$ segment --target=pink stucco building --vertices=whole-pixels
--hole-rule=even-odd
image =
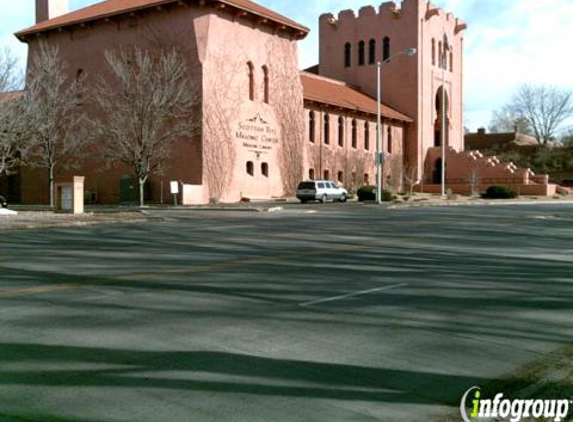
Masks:
[[[464,22],[424,0],[405,0],[399,5],[392,2],[383,3],[380,7],[366,6],[355,12],[349,10],[320,16],[319,64],[303,73],[299,71],[297,42],[310,32],[306,27],[248,0],[109,0],[67,14],[67,0],[36,0],[38,24],[15,35],[29,46],[29,60],[36,56],[41,41],[57,46],[72,76],[82,71],[89,87],[100,77],[106,78],[104,52],[135,45],[151,50],[156,44],[175,45],[185,53],[189,67],[189,75],[199,92],[197,120],[201,129],[178,144],[162,175],[150,179],[150,199],[156,202],[169,197],[167,189],[170,180],[182,181],[185,203],[199,204],[211,201],[234,202],[245,198],[258,199],[283,197],[291,193],[301,179],[324,178],[337,180],[352,189],[375,181],[374,152],[376,148],[376,62],[383,61],[382,72],[383,113],[382,146],[388,157],[384,171],[384,185],[396,190],[415,180],[430,191],[436,187],[441,147],[442,98],[446,99],[447,180],[454,186],[467,185],[467,166],[458,156],[463,149],[463,49],[466,26]],[[121,184],[131,170],[121,165],[107,169],[96,160],[80,163],[80,174],[84,175],[86,187],[101,203],[115,203],[126,200]],[[46,184],[41,173],[24,168],[20,174],[22,203],[46,202]],[[492,166],[476,155],[483,178]],[[416,48],[418,53],[413,58],[400,53],[409,48]],[[515,183],[529,183],[534,178],[523,178],[521,172]]]
[[[320,16],[320,57],[319,74],[345,81],[359,87],[364,92],[374,97],[377,89],[376,66],[377,61],[386,61],[382,67],[382,95],[383,101],[412,118],[413,122],[406,127],[404,161],[408,168],[417,170],[420,176],[428,150],[441,144],[441,94],[445,91],[447,100],[447,132],[446,137],[448,145],[459,150],[463,150],[463,45],[466,26],[463,22],[426,1],[406,0],[400,6],[392,2],[383,3],[379,8],[365,6],[356,13],[351,10],[341,11],[338,15],[328,14]],[[416,47],[418,54],[414,57],[400,56],[400,52]],[[448,47],[444,46],[445,35]]]

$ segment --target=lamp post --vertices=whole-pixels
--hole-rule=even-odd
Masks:
[[[382,204],[382,190],[383,168],[385,157],[384,151],[382,149],[382,111],[381,88],[381,69],[383,64],[387,64],[394,58],[400,55],[414,56],[417,52],[417,48],[410,48],[399,52],[389,57],[385,60],[377,62],[377,121],[376,144],[376,155],[377,177],[377,185],[376,200],[377,204]]]

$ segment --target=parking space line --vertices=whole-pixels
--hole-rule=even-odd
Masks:
[[[322,299],[304,303],[299,304],[299,306],[304,307],[309,307],[321,304],[326,303],[337,301],[370,294],[380,292],[392,290],[407,286],[407,283],[403,283],[401,284],[393,285],[361,291],[351,293],[343,295]]]

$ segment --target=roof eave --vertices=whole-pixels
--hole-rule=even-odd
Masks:
[[[254,10],[248,8],[242,7],[236,4],[234,4],[228,0],[215,0],[230,6],[247,12],[265,19],[268,19],[297,30],[301,32],[303,36],[302,38],[306,37],[310,33],[310,29],[293,21],[292,22],[286,21],[282,19],[276,18],[271,18],[260,13]]]
[[[120,11],[109,13],[105,13],[92,18],[79,19],[59,25],[48,26],[44,28],[37,29],[33,29],[36,25],[13,34],[22,42],[26,42],[26,37],[33,35],[37,35],[41,33],[87,23],[108,19],[117,16],[157,7],[163,5],[183,1],[181,0],[161,0],[152,5],[127,8]],[[310,29],[304,26],[298,24],[285,21],[281,19],[276,19],[257,12],[251,9],[241,7],[227,0],[213,0],[225,4],[236,9],[243,10],[258,17],[263,18],[282,25],[296,31],[297,33],[297,39],[303,39],[310,33]]]
[[[377,113],[376,111],[372,111],[360,108],[361,107],[349,107],[349,106],[327,101],[321,99],[315,98],[305,94],[304,96],[304,100],[307,101],[344,109],[352,111],[367,114],[376,117]],[[408,123],[412,123],[413,119],[409,117],[404,115],[399,117],[397,116],[390,116],[386,114],[382,113],[383,117],[389,120],[394,120],[403,122]]]

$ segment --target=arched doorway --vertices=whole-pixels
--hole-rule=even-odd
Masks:
[[[432,183],[438,185],[442,184],[442,162],[443,162],[441,158],[440,158],[436,160],[432,173]]]
[[[437,117],[435,121],[434,128],[434,147],[442,147],[442,129],[443,125],[444,109],[446,122],[445,129],[446,129],[445,136],[445,140],[446,146],[449,145],[449,126],[450,122],[449,115],[450,117],[449,97],[447,91],[441,86],[438,90],[435,97],[435,108]]]

